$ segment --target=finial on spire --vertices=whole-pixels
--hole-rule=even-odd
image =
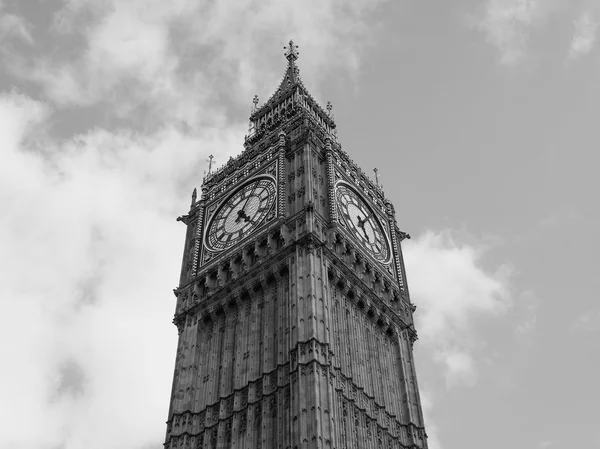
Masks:
[[[329,101],[328,100],[326,107],[329,116],[332,117],[332,107],[333,107],[331,102]]]
[[[380,187],[379,183],[378,170],[377,168],[374,168],[373,171],[375,174],[375,178],[377,187]]]
[[[288,46],[283,48],[287,50],[284,54],[289,63],[293,63],[297,58],[298,60],[299,52],[297,51],[298,47],[298,46],[294,44],[293,40],[290,40]]]
[[[253,99],[253,103],[252,112],[255,112],[257,110],[257,106],[259,102],[259,98],[258,95],[255,95]]]
[[[191,206],[194,206],[196,202],[197,198],[197,190],[198,189],[194,188],[192,193],[192,197]]]

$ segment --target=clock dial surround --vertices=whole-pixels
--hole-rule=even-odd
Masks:
[[[361,244],[364,247],[369,251],[374,258],[383,263],[389,263],[391,255],[390,246],[386,233],[377,216],[369,205],[356,191],[347,184],[343,182],[339,182],[336,186],[336,199],[340,220]]]
[[[212,251],[222,251],[238,243],[249,235],[264,222],[276,203],[276,183],[274,177],[263,175],[251,179],[238,188],[221,203],[209,220],[205,237],[205,247]]]

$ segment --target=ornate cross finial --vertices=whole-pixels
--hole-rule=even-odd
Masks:
[[[253,99],[253,105],[252,112],[256,111],[258,103],[259,103],[259,99],[258,95],[255,95]]]
[[[332,106],[331,102],[329,101],[328,100],[326,107],[327,110],[329,115],[331,116]]]
[[[298,46],[294,44],[293,40],[290,40],[288,46],[283,48],[287,50],[284,54],[289,62],[292,63],[297,59],[298,59],[299,53],[297,50]]]
[[[214,157],[212,154],[208,157],[207,162],[209,162],[208,174],[210,175],[211,173],[212,165],[214,158]]]

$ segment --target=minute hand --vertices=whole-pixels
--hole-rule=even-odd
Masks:
[[[362,230],[364,234],[366,239],[370,242],[370,240],[367,232],[365,228],[365,223],[371,216],[371,214],[367,215],[366,215],[364,219],[361,219],[359,215],[358,217],[357,215],[358,225]]]
[[[365,215],[365,218],[363,219],[360,218],[360,216],[357,216],[358,224],[359,227],[364,227],[364,223],[370,218],[372,217],[372,214]]]
[[[245,214],[245,208],[247,205],[249,200],[253,195],[259,183],[257,182],[254,186],[250,194],[246,200],[243,206],[238,213],[238,217],[235,222],[239,222],[240,219],[244,218],[245,221],[249,221],[249,217]]]

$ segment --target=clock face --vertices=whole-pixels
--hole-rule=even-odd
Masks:
[[[343,182],[336,187],[336,199],[340,217],[342,222],[348,229],[371,254],[378,260],[385,263],[389,262],[390,252],[388,241],[382,226],[374,212],[361,197],[361,196]]]
[[[264,222],[269,212],[273,208],[276,198],[276,188],[274,179],[268,176],[262,176],[253,179],[243,185],[223,201],[211,218],[207,228],[205,244],[209,250],[216,251],[222,251],[234,245],[246,237],[262,223]]]

